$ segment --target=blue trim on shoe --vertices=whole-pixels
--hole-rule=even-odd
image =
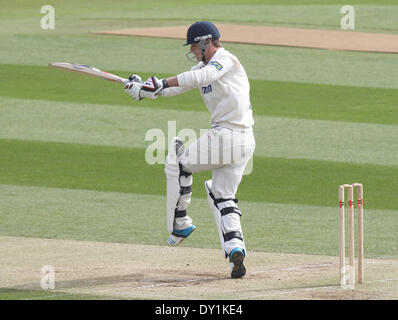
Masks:
[[[235,252],[240,252],[244,255],[242,256],[245,257],[245,251],[242,249],[238,247],[236,248],[234,248],[230,253],[229,255],[230,261],[232,257]]]
[[[244,277],[246,273],[246,269],[244,263],[245,253],[243,249],[239,248],[235,248],[230,252],[229,259],[232,266],[231,274],[231,278],[236,279]]]
[[[187,228],[182,230],[178,230],[174,229],[172,234],[177,237],[181,237],[185,238],[189,236],[196,228],[197,227],[193,225]]]

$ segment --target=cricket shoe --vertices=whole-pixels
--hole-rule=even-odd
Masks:
[[[231,278],[242,278],[246,273],[246,269],[244,263],[243,263],[245,256],[244,250],[240,248],[235,248],[230,252],[229,257],[230,264],[231,268]]]
[[[176,246],[178,245],[194,231],[195,231],[196,227],[196,226],[193,225],[183,230],[178,230],[174,229],[173,232],[168,239],[168,244],[171,246]]]

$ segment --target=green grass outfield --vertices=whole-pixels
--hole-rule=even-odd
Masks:
[[[82,294],[71,294],[62,292],[58,292],[54,293],[50,291],[36,290],[30,290],[8,289],[0,289],[0,300],[97,300],[106,299],[104,300],[116,299],[109,296],[90,295]],[[116,300],[123,300],[123,298],[119,298]]]
[[[148,129],[159,128],[167,135],[168,121],[176,121],[178,130],[189,128],[198,133],[209,126],[209,115],[197,91],[192,91],[177,97],[137,101],[130,99],[118,84],[48,68],[49,61],[65,61],[89,64],[126,77],[131,73],[138,73],[144,78],[152,74],[163,77],[186,71],[192,65],[184,56],[186,49],[179,40],[95,35],[88,32],[108,29],[189,24],[197,20],[208,19],[216,22],[312,28],[339,29],[341,1],[287,1],[178,1],[51,1],[56,11],[56,30],[40,30],[42,1],[1,1],[0,29],[0,235],[165,245],[167,237],[165,222],[165,175],[161,164],[150,165],[145,162],[145,150],[152,143],[144,140]],[[398,67],[398,55],[235,44],[228,43],[224,46],[239,57],[249,75],[257,143],[252,174],[244,177],[237,195],[243,213],[242,222],[248,250],[327,255],[338,255],[338,229],[337,190],[341,183],[363,182],[365,197],[365,257],[398,259],[398,79],[395,71]],[[213,216],[207,205],[203,183],[212,175],[208,172],[194,175],[193,198],[190,213],[198,227],[193,240],[184,242],[183,246],[218,248],[219,242]],[[356,9],[357,31],[398,33],[398,3],[392,0],[374,1],[349,1]],[[0,299],[92,299],[92,296],[57,294],[0,289]]]

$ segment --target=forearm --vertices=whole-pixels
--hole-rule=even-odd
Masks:
[[[171,77],[164,79],[167,81],[168,87],[178,87],[179,85],[178,81],[177,76],[173,76],[175,77]]]
[[[164,79],[166,81],[167,85],[168,86],[164,89],[162,91],[161,95],[167,97],[174,96],[185,92],[191,89],[191,88],[184,87],[180,87],[176,76],[172,77],[171,77]]]

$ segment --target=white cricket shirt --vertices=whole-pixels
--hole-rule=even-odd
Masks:
[[[163,96],[173,96],[184,92],[194,88],[199,88],[204,102],[211,114],[211,126],[220,125],[227,128],[236,129],[251,129],[254,123],[250,101],[250,86],[246,72],[236,57],[223,48],[219,48],[207,64],[200,62],[189,71],[177,75],[179,87],[171,87],[163,90]]]

